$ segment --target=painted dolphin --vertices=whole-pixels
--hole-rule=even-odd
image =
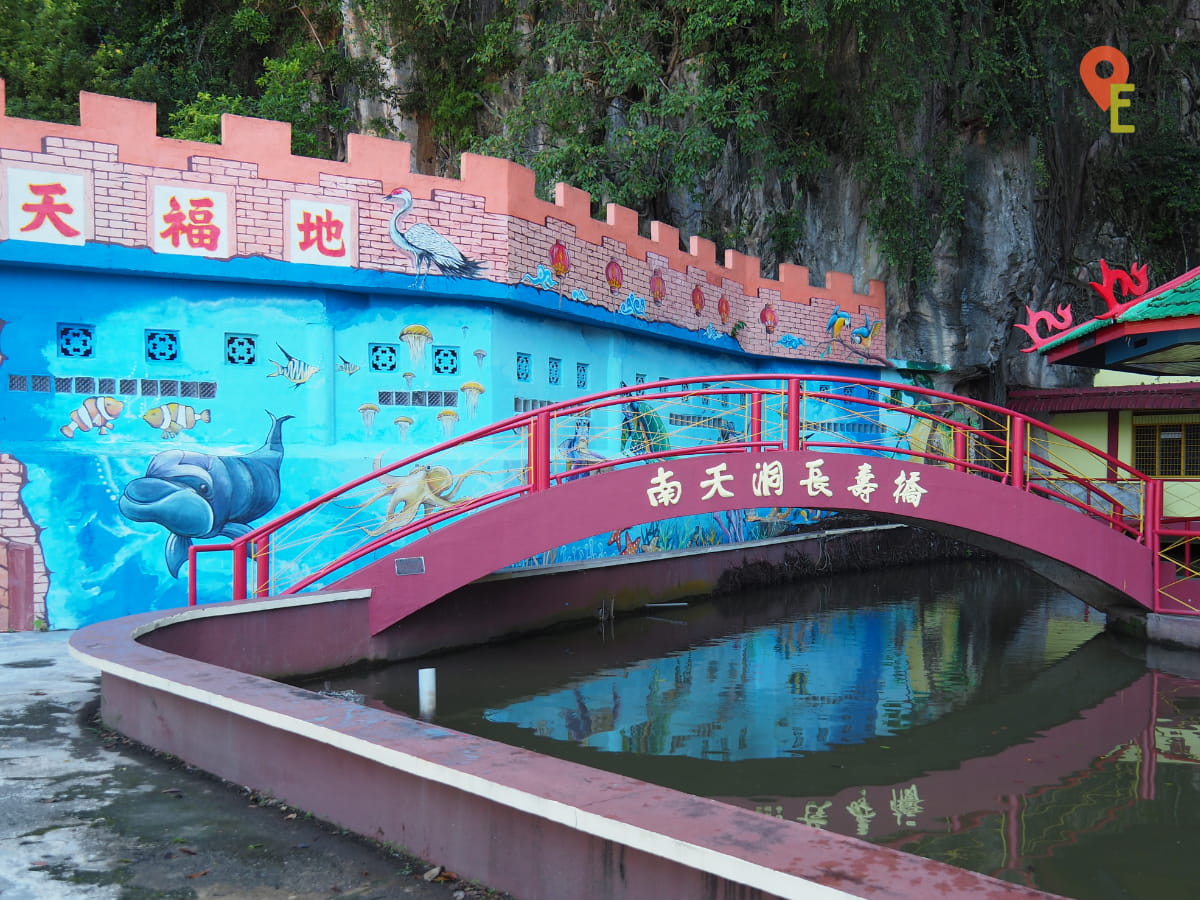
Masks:
[[[272,424],[264,444],[254,452],[244,455],[213,455],[195,451],[173,449],[157,453],[149,463],[145,475],[128,483],[119,501],[120,512],[132,521],[158,523],[170,531],[165,552],[167,566],[172,576],[177,576],[194,538],[237,537],[251,530],[251,522],[267,513],[276,505],[280,492],[279,472],[283,456],[281,425],[293,416],[276,417],[268,411]]]

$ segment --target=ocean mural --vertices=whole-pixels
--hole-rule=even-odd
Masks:
[[[626,384],[752,371],[882,374],[884,286],[829,272],[816,288],[803,267],[782,264],[779,278],[766,278],[750,256],[718,264],[715,245],[695,236],[682,251],[677,230],[656,222],[643,230],[632,211],[610,206],[606,223],[596,220],[587,194],[561,187],[553,203],[536,197],[532,172],[506,160],[464,157],[461,179],[414,177],[395,187],[397,172],[410,172],[408,145],[354,135],[347,163],[294,158],[272,124],[237,118],[224,123],[226,146],[164,140],[153,133],[154,106],[86,93],[80,99],[84,126],[50,125],[0,114],[0,147],[25,163],[0,171],[0,367],[0,449],[20,486],[0,497],[0,542],[33,540],[35,602],[43,622],[56,629],[185,602],[189,547],[218,544],[328,489],[370,472],[377,458],[402,462],[368,490],[382,493],[348,527],[358,533],[447,509],[512,474],[516,459],[474,459],[456,450],[424,474],[402,463],[406,456],[511,415]],[[602,556],[786,532],[803,513],[767,509],[593,539],[585,552]],[[559,455],[572,469],[666,447],[679,426],[660,415],[651,397],[638,397],[621,409],[620,440],[598,441],[586,423],[555,440]],[[816,353],[822,324],[836,308],[850,311],[855,346],[869,351],[826,363]],[[202,601],[222,600],[226,559],[205,553]],[[338,521],[327,523],[330,541],[345,539]]]
[[[190,450],[172,449],[157,453],[150,462],[144,475],[126,484],[117,504],[121,514],[133,522],[149,522],[161,525],[169,532],[165,551],[166,565],[172,576],[178,576],[194,539],[239,537],[251,531],[251,524],[273,510],[280,494],[280,469],[283,458],[282,426],[291,416],[276,417],[268,412],[271,420],[270,430],[260,449],[245,455],[219,455]]]

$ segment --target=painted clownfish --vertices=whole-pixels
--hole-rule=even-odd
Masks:
[[[66,438],[72,438],[77,430],[86,432],[96,427],[101,435],[107,434],[113,430],[113,420],[120,415],[124,407],[124,403],[112,397],[97,397],[93,396],[86,399],[82,405],[70,414],[70,421],[59,429]]]
[[[174,402],[170,402],[143,414],[142,419],[152,427],[161,429],[163,439],[173,439],[183,430],[189,430],[194,427],[197,421],[211,422],[211,410],[204,410],[197,414],[194,408]]]

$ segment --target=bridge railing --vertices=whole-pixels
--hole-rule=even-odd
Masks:
[[[1158,547],[1159,561],[1155,574],[1156,611],[1165,611],[1180,614],[1200,614],[1200,480],[1183,478],[1156,479],[1153,484],[1154,502],[1160,512],[1156,543]]]
[[[407,543],[482,509],[595,472],[645,464],[649,461],[722,452],[767,453],[782,450],[859,454],[904,459],[920,465],[948,466],[1065,504],[1143,542],[1152,539],[1145,476],[1085,443],[1011,410],[913,385],[825,375],[748,375],[669,380],[630,386],[524,412],[431,447],[408,452],[392,463],[377,455],[372,469],[227,544],[192,546],[190,561],[190,602],[196,602],[197,554],[218,552],[232,557],[232,591],[234,599],[294,592],[329,583],[355,566],[402,549]]]

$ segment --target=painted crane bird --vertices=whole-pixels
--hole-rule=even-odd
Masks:
[[[443,275],[454,277],[480,278],[487,264],[466,257],[452,242],[427,224],[417,223],[406,229],[402,229],[401,224],[413,207],[413,199],[410,191],[404,188],[397,188],[383,198],[385,202],[397,204],[398,208],[390,221],[389,234],[395,245],[411,257],[418,278],[417,285],[422,285],[432,263],[436,265]]]

